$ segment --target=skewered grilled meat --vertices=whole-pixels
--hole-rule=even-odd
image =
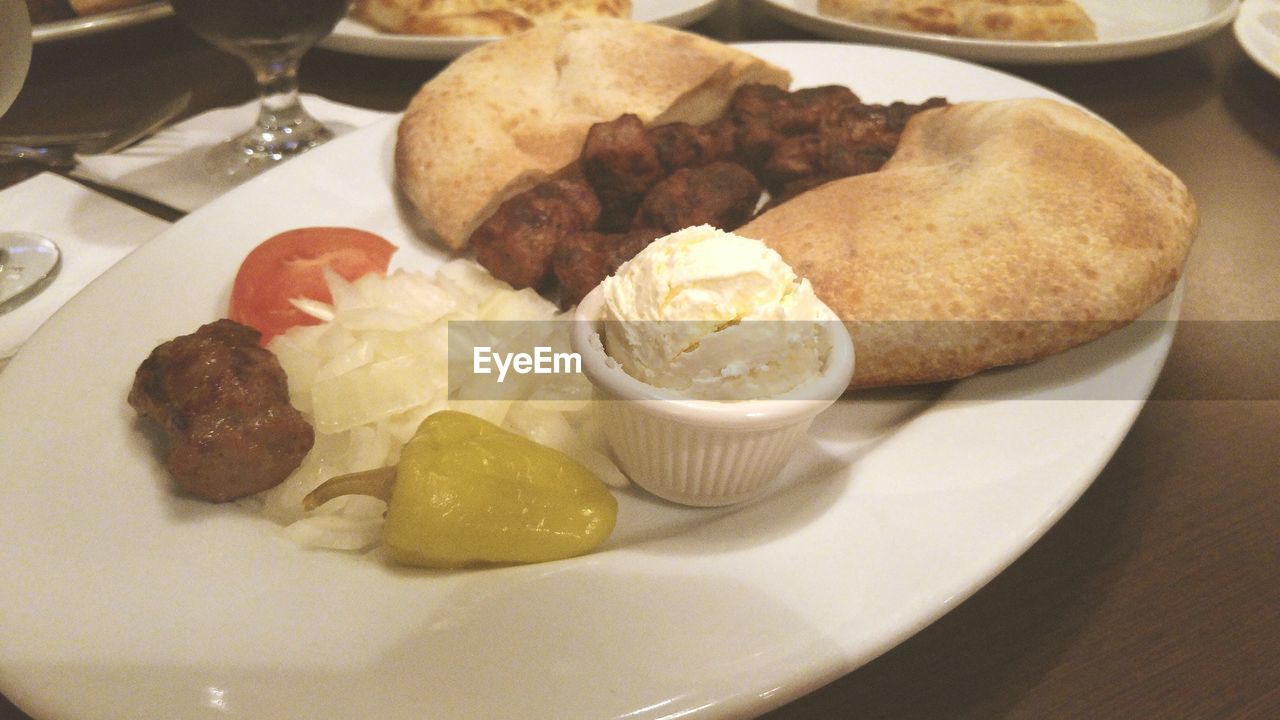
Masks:
[[[166,435],[168,449],[165,464],[180,489],[213,502],[225,502],[279,485],[300,463],[315,441],[312,427],[289,402],[286,375],[273,354],[259,346],[259,332],[229,320],[219,320],[157,347],[138,369],[128,400],[141,416],[157,423]]]
[[[917,112],[947,104],[938,97],[921,104],[866,105],[848,87],[824,86],[790,92],[772,85],[743,85],[737,89],[724,116],[700,126],[677,122],[647,128],[633,113],[591,126],[578,161],[562,176],[509,199],[470,236],[478,261],[494,275],[518,288],[541,287],[553,276],[560,283],[562,306],[574,303],[640,248],[633,245],[651,229],[669,232],[704,223],[730,231],[749,220],[759,204],[763,189],[768,191],[768,208],[833,179],[876,171],[892,156],[908,119]]]

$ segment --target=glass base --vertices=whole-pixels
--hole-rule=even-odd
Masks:
[[[290,158],[301,154],[333,138],[335,132],[303,111],[288,119],[273,117],[265,124],[261,122],[242,135],[212,148],[203,160],[206,173],[217,177],[240,180],[256,175]]]
[[[20,232],[0,233],[0,314],[10,311],[38,294],[54,279],[60,267],[60,252],[56,244],[40,235]]]

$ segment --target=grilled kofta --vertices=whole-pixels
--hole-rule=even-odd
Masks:
[[[213,502],[225,502],[279,485],[299,464],[314,443],[314,430],[289,401],[286,377],[274,354],[259,345],[260,334],[252,328],[225,319],[204,325],[192,334],[176,338],[157,347],[138,369],[128,400],[142,417],[151,419],[164,431],[168,445],[165,464],[180,489]]]

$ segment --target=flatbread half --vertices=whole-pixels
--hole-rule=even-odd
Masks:
[[[1175,175],[1110,125],[1080,110],[1051,100],[1034,99],[960,104],[919,114],[908,123],[895,155],[880,172],[830,182],[770,210],[737,231],[773,246],[848,326],[856,341],[857,363],[854,387],[931,382],[963,377],[992,367],[1028,362],[1086,342],[1134,320],[1175,288],[1197,227],[1197,210],[1185,186]]]

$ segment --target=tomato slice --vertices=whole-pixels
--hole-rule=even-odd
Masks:
[[[317,324],[318,320],[295,308],[289,301],[293,298],[307,298],[329,303],[332,299],[324,279],[323,268],[330,267],[346,280],[354,280],[370,272],[385,273],[396,246],[379,236],[362,230],[340,227],[307,227],[287,231],[267,239],[250,252],[240,266],[232,288],[229,312],[230,319],[261,331],[263,346],[275,336],[296,325]]]

